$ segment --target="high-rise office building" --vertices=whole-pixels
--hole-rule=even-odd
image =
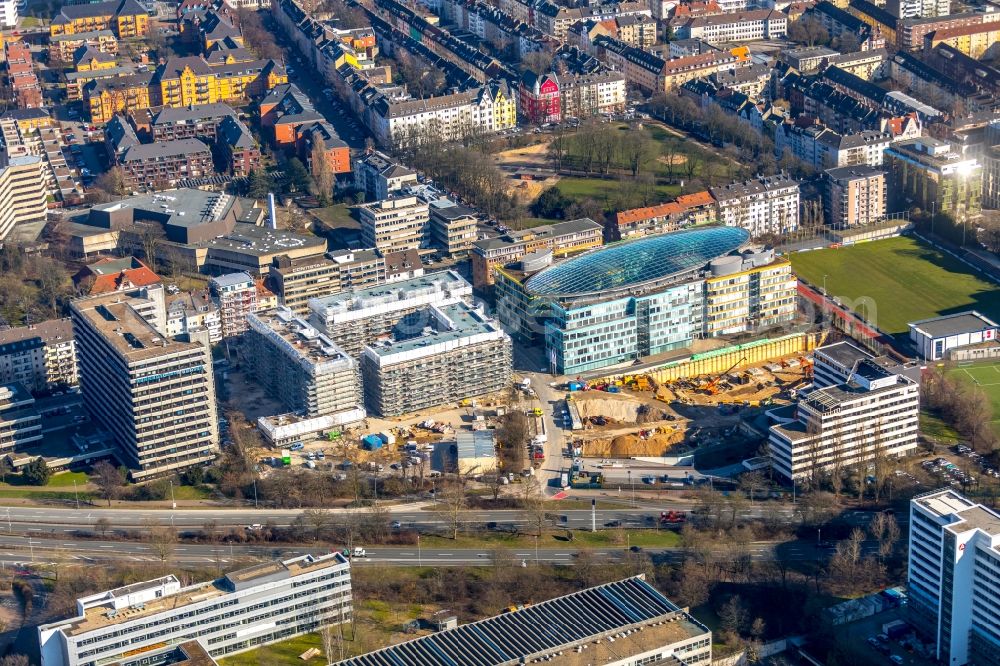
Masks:
[[[71,306],[77,349],[81,390],[86,408],[98,423],[111,434],[118,448],[119,459],[128,466],[133,479],[142,480],[211,461],[218,452],[218,424],[211,352],[206,334],[201,340],[186,336],[172,339],[166,337],[144,318],[136,306],[144,303],[113,292],[74,301]]]
[[[931,640],[934,659],[949,666],[993,666],[1000,651],[1000,514],[986,507],[971,501],[951,489],[932,491],[913,498],[910,503],[910,526],[908,567],[909,619],[920,632]]]

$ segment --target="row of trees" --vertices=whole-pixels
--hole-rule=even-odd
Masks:
[[[0,315],[7,324],[14,326],[48,320],[62,315],[74,293],[71,279],[63,265],[55,259],[39,254],[27,254],[15,244],[6,242],[0,250]]]
[[[613,170],[625,170],[634,178],[644,171],[650,169],[659,152],[655,143],[647,132],[640,129],[621,129],[614,125],[592,121],[583,124],[574,132],[570,133],[560,130],[549,144],[547,154],[557,172],[567,169],[583,170],[588,176],[593,174],[608,175]]]
[[[921,396],[925,407],[939,414],[956,430],[968,440],[974,449],[982,453],[991,453],[998,447],[997,436],[990,425],[994,416],[989,398],[981,389],[968,383],[954,379],[940,368],[932,368],[925,374],[921,389]]]

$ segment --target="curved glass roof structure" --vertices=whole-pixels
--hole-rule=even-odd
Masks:
[[[529,278],[525,284],[526,290],[536,295],[565,296],[614,290],[665,278],[703,267],[712,259],[730,253],[748,242],[749,234],[746,230],[734,227],[714,226],[705,228],[680,231],[626,242],[594,250],[546,269]]]

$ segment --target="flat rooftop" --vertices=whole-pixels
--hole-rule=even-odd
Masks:
[[[446,294],[456,289],[471,293],[471,285],[454,270],[431,273],[396,282],[349,290],[328,296],[310,300],[310,309],[321,313],[325,310],[336,313],[361,310],[382,305],[391,310],[396,303],[400,308],[409,306],[405,301],[426,297],[439,292]]]
[[[563,236],[603,230],[603,226],[589,218],[581,218],[549,225],[541,226],[526,230],[509,232],[502,236],[476,241],[473,245],[483,251],[528,242],[536,242],[542,240],[555,239]]]
[[[142,606],[122,611],[109,617],[109,605],[103,604],[92,606],[86,609],[83,615],[66,621],[53,623],[47,626],[61,626],[63,632],[70,636],[76,636],[106,627],[156,615],[168,611],[175,613],[182,607],[222,597],[233,592],[230,581],[236,579],[244,583],[271,582],[278,573],[286,578],[301,575],[326,568],[348,564],[348,560],[338,552],[318,557],[307,555],[289,560],[260,565],[228,574],[220,579],[196,584],[181,589],[174,594],[161,597],[145,602]],[[147,587],[159,587],[164,579],[157,579],[114,590],[110,593],[120,596],[130,588],[138,591]]]
[[[391,664],[418,664],[422,666],[498,666],[544,658],[546,662],[566,666],[605,663],[610,654],[617,661],[630,649],[632,654],[710,633],[708,629],[697,623],[639,576],[585,590],[403,643],[340,662],[338,666],[385,666]],[[577,646],[587,646],[580,653],[570,652]],[[634,632],[621,639],[617,636],[627,630]],[[613,643],[606,637],[615,637]]]
[[[130,303],[132,299],[118,292],[111,292],[77,301],[72,305],[128,362],[136,362],[184,350],[202,348],[201,343],[176,341],[161,334],[134,309]]]
[[[311,367],[331,363],[342,364],[346,367],[352,367],[355,363],[337,344],[303,319],[295,316],[288,308],[280,307],[276,309],[260,311],[247,318],[251,328],[261,333],[270,335],[272,339],[278,339],[284,342],[282,346],[286,354],[295,356],[309,363]]]
[[[851,370],[857,361],[875,358],[874,355],[848,341],[843,341],[820,347],[814,350],[814,356],[819,355],[828,358],[838,365]]]
[[[974,311],[968,311],[950,315],[922,320],[910,323],[910,328],[930,338],[938,338],[980,331],[997,327],[997,323]]]
[[[259,257],[264,257],[295,249],[316,248],[326,248],[326,240],[320,237],[283,230],[277,230],[245,223],[237,223],[233,231],[221,236],[204,241],[196,245],[217,251],[226,251]]]
[[[489,337],[499,337],[503,335],[498,323],[463,302],[459,302],[454,304],[440,307],[428,306],[430,323],[419,333],[412,336],[374,344],[365,350],[385,360],[396,355],[409,355],[422,349],[435,352],[438,345],[450,347],[457,342],[483,336],[483,342]]]
[[[947,489],[917,497],[913,501],[937,516],[944,518],[952,517],[959,520],[948,526],[949,531],[959,533],[972,529],[980,529],[991,535],[1000,535],[1000,515],[983,506],[968,499],[953,490]]]
[[[91,210],[112,212],[130,208],[140,213],[151,213],[160,216],[168,216],[167,224],[180,227],[193,227],[220,219],[226,215],[238,202],[237,198],[229,195],[189,188],[183,188],[150,194],[133,196],[117,201],[93,206]],[[87,223],[85,217],[76,219],[77,222]]]

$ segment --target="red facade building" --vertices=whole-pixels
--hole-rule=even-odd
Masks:
[[[559,82],[555,74],[551,73],[539,75],[526,71],[522,77],[519,89],[519,110],[523,118],[534,124],[541,124],[560,121],[562,116],[561,107],[561,90]]]

